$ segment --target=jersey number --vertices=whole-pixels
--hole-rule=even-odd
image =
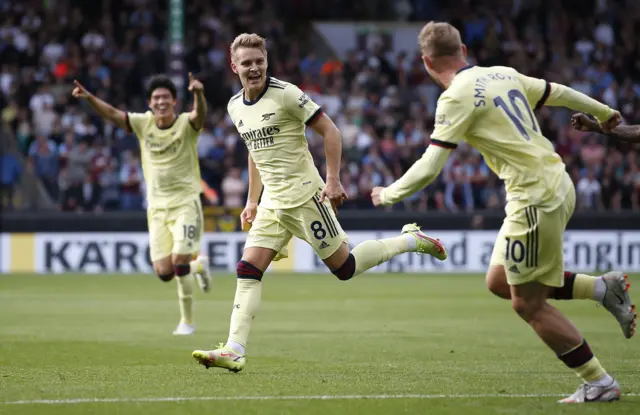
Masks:
[[[313,232],[314,237],[318,240],[323,240],[326,236],[327,231],[323,228],[322,223],[319,221],[315,221],[311,223],[311,229]]]
[[[512,260],[517,263],[521,263],[525,258],[526,250],[524,244],[519,240],[515,240],[512,242],[510,237],[506,237],[506,261]]]
[[[196,235],[196,227],[193,225],[183,225],[183,230],[184,238],[187,239],[194,239]]]
[[[527,132],[525,125],[527,125],[536,132],[538,132],[537,122],[525,96],[518,89],[513,89],[508,92],[509,106],[502,97],[493,98],[495,106],[501,108],[506,114],[524,138],[527,140],[531,139]],[[518,105],[519,100],[527,111],[528,118],[527,120]]]

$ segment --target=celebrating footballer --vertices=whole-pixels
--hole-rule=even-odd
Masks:
[[[212,350],[195,350],[192,355],[204,367],[218,367],[237,372],[244,368],[246,361],[246,349],[250,329],[261,303],[263,274],[271,262],[287,256],[287,247],[292,237],[296,236],[311,245],[318,256],[339,280],[346,281],[404,252],[418,252],[431,255],[440,260],[447,259],[446,251],[438,241],[427,236],[414,224],[406,225],[399,236],[387,239],[365,241],[350,251],[347,242],[347,237],[337,220],[335,211],[347,196],[339,180],[342,148],[340,132],[332,121],[313,100],[293,84],[267,76],[267,53],[265,39],[256,34],[245,33],[238,36],[231,45],[232,69],[239,77],[243,87],[228,103],[228,113],[248,149],[249,179],[248,201],[241,217],[243,228],[249,231],[243,254],[237,266],[237,285],[227,342]],[[323,137],[326,157],[326,183],[321,177],[310,154],[305,134],[307,125]]]
[[[378,187],[373,190],[372,197],[376,205],[390,205],[400,201],[426,186],[438,176],[451,152],[463,140],[479,151],[487,164],[505,183],[507,192],[506,217],[496,240],[486,279],[492,291],[511,300],[514,309],[566,366],[575,372],[584,382],[575,393],[560,402],[579,403],[617,400],[621,393],[620,386],[604,369],[579,331],[562,313],[547,302],[547,298],[571,299],[588,298],[600,301],[618,320],[627,339],[634,334],[636,316],[627,291],[626,277],[620,272],[612,272],[600,277],[564,272],[563,232],[575,208],[575,189],[564,163],[550,142],[543,136],[533,111],[543,106],[562,106],[593,115],[604,132],[609,131],[620,122],[620,114],[606,105],[565,86],[526,76],[509,67],[489,67],[469,66],[466,60],[466,47],[462,44],[459,31],[449,24],[429,22],[419,34],[419,44],[425,67],[430,76],[445,90],[439,98],[436,111],[436,123],[427,152],[401,178],[386,188]]]
[[[194,107],[190,113],[176,114],[177,90],[170,78],[163,75],[152,77],[147,88],[148,111],[144,113],[128,113],[115,108],[89,92],[77,80],[72,94],[75,98],[85,99],[98,114],[119,127],[135,134],[139,140],[144,178],[146,182],[147,212],[151,261],[155,272],[161,280],[167,282],[177,277],[178,296],[181,319],[173,334],[178,335],[189,335],[195,332],[193,309],[194,279],[204,292],[209,291],[211,282],[207,257],[198,256],[203,228],[203,219],[200,195],[202,188],[196,146],[199,134],[205,120],[207,108],[202,84],[189,73],[189,90],[194,94]]]

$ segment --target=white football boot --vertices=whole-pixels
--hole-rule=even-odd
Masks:
[[[628,292],[630,285],[628,281],[628,276],[621,272],[613,271],[603,275],[602,278],[606,286],[606,290],[602,302],[603,307],[609,311],[618,321],[622,329],[624,336],[628,339],[634,335],[636,330],[636,320],[637,316],[634,305],[632,303]]]
[[[613,379],[611,384],[607,386],[598,386],[585,383],[579,387],[575,393],[568,397],[557,402],[561,403],[581,403],[604,402],[612,402],[620,399],[621,394],[620,385]]]
[[[201,266],[201,271],[194,272],[194,276],[201,290],[206,293],[210,291],[212,283],[212,279],[209,267],[209,257],[200,255],[195,259]]]
[[[196,330],[195,324],[189,324],[182,322],[181,321],[173,332],[173,335],[179,336],[190,335],[194,334]]]

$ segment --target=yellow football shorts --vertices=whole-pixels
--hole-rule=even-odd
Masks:
[[[490,265],[504,265],[509,285],[518,285],[535,281],[550,287],[562,287],[564,283],[563,235],[567,224],[573,213],[576,201],[575,190],[572,186],[565,199],[564,203],[554,210],[549,212],[541,210],[534,206],[530,206],[516,211],[507,215],[499,232],[492,254]]]
[[[177,207],[164,209],[148,207],[147,215],[149,232],[150,254],[152,262],[168,257],[172,254],[197,254],[200,250],[200,243],[203,231],[203,215],[201,203],[198,199]]]
[[[347,236],[337,221],[336,216],[328,199],[321,203],[319,192],[312,197],[312,198],[302,205],[294,208],[286,209],[271,209],[259,206],[257,212],[256,217],[249,231],[244,248],[257,247],[272,249],[278,253],[274,260],[288,257],[287,246],[290,240],[294,236],[310,244],[320,259],[326,259],[338,250],[342,243],[347,242]]]

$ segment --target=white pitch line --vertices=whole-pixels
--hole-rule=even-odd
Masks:
[[[402,394],[388,395],[383,394],[379,395],[302,395],[280,396],[276,395],[270,396],[213,396],[175,397],[121,398],[89,398],[42,400],[24,400],[0,402],[0,405],[54,405],[96,403],[139,403],[200,401],[248,401],[309,400],[377,400],[410,399],[426,400],[441,399],[470,399],[493,398],[546,398],[568,396],[568,394]],[[640,397],[640,393],[627,393],[622,396]]]

